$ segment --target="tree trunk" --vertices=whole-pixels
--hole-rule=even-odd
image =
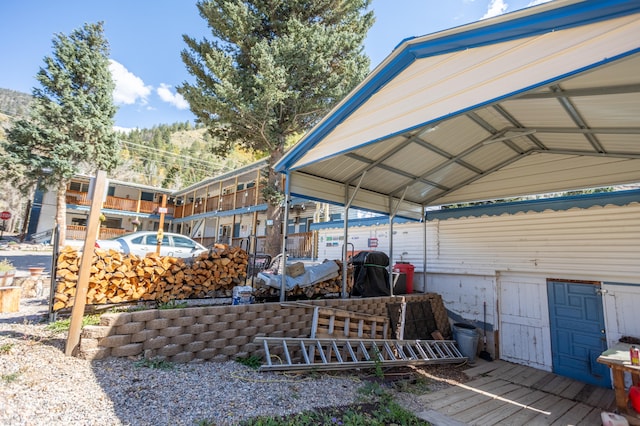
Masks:
[[[56,213],[56,218],[55,222],[59,227],[59,247],[63,247],[65,245],[66,235],[66,191],[68,180],[64,179],[59,182],[57,190]]]
[[[268,202],[267,213],[267,219],[272,221],[272,225],[266,227],[265,252],[274,257],[282,252],[283,209],[281,203],[275,204]],[[268,165],[268,184],[284,193],[282,182],[282,175],[273,171],[273,165],[282,158],[284,151],[284,141],[271,154]]]

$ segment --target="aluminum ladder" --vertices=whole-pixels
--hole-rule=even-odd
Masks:
[[[449,340],[403,340],[381,339],[351,339],[255,337],[254,343],[262,344],[265,352],[266,363],[259,367],[259,371],[306,370],[325,370],[363,368],[370,368],[378,365],[385,366],[399,366],[446,363],[460,363],[466,361],[467,357],[463,356],[457,347],[455,341]]]

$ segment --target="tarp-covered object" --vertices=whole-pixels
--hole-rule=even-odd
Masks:
[[[315,284],[324,281],[337,277],[339,269],[337,263],[333,261],[329,261],[321,264],[308,267],[305,268],[305,273],[294,278],[286,275],[286,291],[290,291],[297,286],[301,288],[307,287]],[[257,275],[267,286],[279,289],[281,288],[281,275],[269,274],[261,272]]]
[[[365,251],[360,253],[353,257],[352,261],[354,268],[355,283],[352,292],[352,296],[372,297],[381,296],[390,296],[390,285],[388,269],[389,263],[389,257],[385,253],[375,251],[369,252]]]

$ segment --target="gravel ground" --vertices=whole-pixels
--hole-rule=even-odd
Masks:
[[[260,373],[237,362],[216,363],[212,362],[174,364],[171,369],[150,368],[133,359],[112,358],[92,362],[64,355],[65,334],[48,332],[43,324],[1,322],[0,327],[0,425],[190,425],[203,424],[232,425],[243,419],[259,415],[278,415],[303,411],[315,407],[341,405],[355,402],[361,398],[357,391],[361,384],[356,376],[317,374],[312,376],[272,373]]]
[[[234,425],[245,419],[261,415],[284,415],[321,407],[347,405],[362,401],[363,397],[358,391],[364,384],[364,374],[332,373],[300,374],[260,373],[237,362],[173,364],[171,369],[152,368],[135,359],[114,358],[92,361],[64,356],[66,333],[55,333],[46,329],[47,303],[46,295],[39,299],[22,299],[19,313],[0,314],[0,425],[26,425]],[[465,380],[459,369],[448,366],[423,367],[429,375]],[[399,392],[397,402],[418,413],[423,408],[416,404],[415,395]],[[449,386],[446,382],[432,381],[429,392]]]

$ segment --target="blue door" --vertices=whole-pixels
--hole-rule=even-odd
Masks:
[[[596,361],[597,357],[606,349],[606,341],[602,300],[600,293],[600,285],[596,283],[581,283],[549,280],[547,284],[549,308],[553,369],[554,373],[568,377],[591,384],[604,387],[611,387],[610,372],[608,367]]]

